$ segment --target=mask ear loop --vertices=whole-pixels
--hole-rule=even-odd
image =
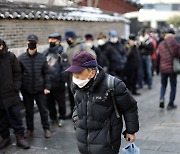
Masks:
[[[88,80],[92,72],[92,69],[87,78]]]

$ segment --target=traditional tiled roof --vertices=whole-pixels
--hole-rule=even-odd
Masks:
[[[115,13],[110,13],[104,12],[101,10],[97,8],[87,7],[64,7],[49,5],[39,4],[41,5],[36,4],[22,3],[11,3],[7,2],[9,3],[0,3],[0,18],[3,19],[23,19],[32,20],[36,19],[51,20],[69,20],[76,21],[103,22],[118,22],[122,21],[123,22],[129,23],[129,20],[119,14]]]

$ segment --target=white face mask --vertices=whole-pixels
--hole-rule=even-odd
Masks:
[[[90,76],[91,72],[90,72],[89,76],[86,78],[88,79],[82,80],[83,79],[78,79],[73,76],[72,80],[74,84],[76,84],[79,88],[83,88],[86,84],[87,86],[87,84],[90,80],[89,77]]]
[[[118,41],[118,37],[110,37],[110,42],[115,43],[119,42]]]
[[[105,40],[101,39],[99,40],[98,41],[98,45],[102,46],[103,45],[105,44]]]
[[[93,43],[91,42],[86,42],[86,45],[91,48],[93,47]]]

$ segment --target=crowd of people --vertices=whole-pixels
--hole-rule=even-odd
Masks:
[[[75,98],[72,87],[72,83],[78,83],[79,88],[83,88],[88,82],[89,84],[91,78],[96,78],[96,73],[99,74],[99,70],[104,70],[104,72],[122,80],[126,85],[128,89],[128,97],[131,98],[129,95],[142,95],[138,92],[138,88],[143,88],[146,84],[148,89],[153,89],[153,76],[156,71],[157,74],[161,73],[161,87],[159,107],[164,108],[165,99],[164,99],[168,78],[170,76],[171,89],[170,98],[167,109],[174,109],[177,107],[174,103],[176,91],[177,77],[177,73],[173,72],[172,59],[171,52],[174,57],[180,58],[180,47],[179,38],[175,36],[175,30],[168,28],[162,33],[157,33],[147,30],[140,31],[139,35],[130,34],[128,39],[121,38],[116,30],[110,30],[108,35],[102,32],[98,34],[97,38],[91,34],[86,34],[83,39],[78,37],[75,31],[71,30],[65,32],[64,37],[68,46],[65,51],[62,42],[62,36],[58,33],[53,33],[48,36],[49,48],[42,52],[39,52],[37,48],[39,40],[37,36],[32,34],[27,37],[27,50],[17,58],[14,54],[8,51],[8,48],[4,40],[0,39],[0,124],[0,134],[3,139],[0,143],[0,149],[1,149],[9,145],[11,140],[10,135],[9,128],[13,128],[16,136],[17,145],[27,150],[30,146],[25,139],[30,137],[33,135],[34,127],[33,119],[34,100],[38,107],[45,138],[51,138],[50,126],[57,123],[60,128],[65,124],[65,120],[72,117],[75,105]],[[74,75],[65,71],[71,64],[71,72],[77,74],[72,69],[76,70],[79,65],[86,68],[86,67],[94,65],[94,59],[98,64],[98,68],[94,75],[89,74],[87,79],[81,80],[74,78]],[[27,128],[25,134],[20,113],[18,106],[19,100],[19,91],[21,92],[26,113],[25,119]],[[78,61],[73,57],[84,51],[96,58],[86,62],[86,56],[79,56]],[[66,115],[66,89],[67,89],[71,112]],[[134,133],[139,130],[135,122],[136,128],[132,128],[133,132]],[[136,102],[131,99],[130,104],[136,104]],[[137,110],[136,105],[133,110]]]

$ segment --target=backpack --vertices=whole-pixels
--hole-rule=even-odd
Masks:
[[[109,74],[108,75],[106,80],[107,84],[108,90],[110,93],[114,108],[115,112],[117,118],[120,118],[120,115],[118,111],[116,103],[114,97],[114,85],[115,77]]]

